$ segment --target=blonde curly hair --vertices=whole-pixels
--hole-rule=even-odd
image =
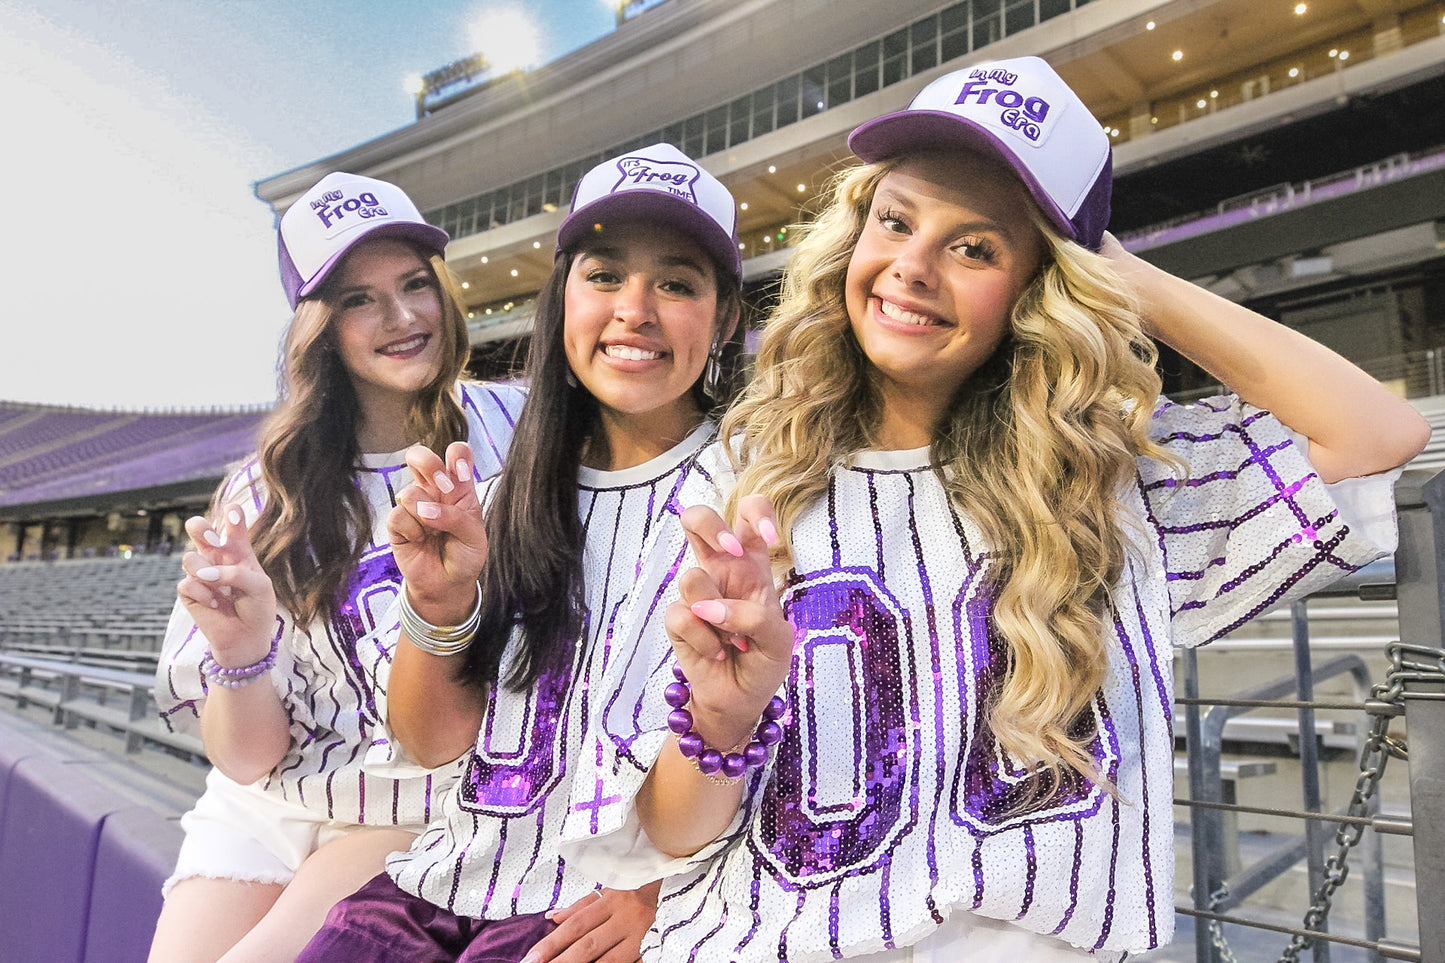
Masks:
[[[1160,388],[1155,346],[1143,329],[1136,302],[1107,259],[1061,237],[1030,204],[1044,247],[1041,265],[1013,307],[1009,331],[996,351],[969,377],[935,431],[931,449],[939,478],[954,505],[980,525],[990,548],[996,594],[993,618],[1010,651],[1005,680],[990,696],[989,719],[997,742],[1014,757],[1046,766],[1057,788],[1064,766],[1102,783],[1089,749],[1096,730],[1083,722],[1106,674],[1105,627],[1110,592],[1125,565],[1130,517],[1119,501],[1142,453],[1175,464],[1146,434]],[[802,232],[777,305],[764,330],[753,381],[722,422],[722,437],[737,439],[738,481],[730,510],[743,493],[769,496],[779,516],[780,541],[775,559],[781,571],[791,564],[791,524],[826,491],[832,470],[876,443],[883,408],[868,361],[852,332],[844,297],[847,269],[880,182],[898,163],[892,161],[846,169],[836,176],[829,206]]]

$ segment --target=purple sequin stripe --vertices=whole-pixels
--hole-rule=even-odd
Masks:
[[[488,693],[481,730],[456,790],[444,799],[441,815],[408,853],[392,857],[388,868],[399,887],[460,915],[493,919],[570,904],[595,887],[595,877],[574,873],[558,851],[565,817],[574,812],[597,832],[599,815],[621,798],[581,763],[595,763],[600,744],[584,738],[600,697],[597,684],[610,670],[611,659],[636,657],[630,645],[616,645],[616,626],[640,601],[632,598],[639,560],[655,550],[664,531],[678,527],[670,519],[691,461],[666,463],[654,476],[640,480],[619,472],[623,481],[580,484],[578,509],[584,536],[585,611],[582,632],[566,665],[545,673],[524,693],[500,684]],[[506,673],[518,636],[514,635],[501,669]]]
[[[386,743],[382,721],[385,680],[396,638],[396,620],[389,619],[400,580],[384,525],[401,489],[410,483],[409,471],[399,459],[393,464],[358,468],[354,479],[368,506],[373,528],[357,567],[337,597],[334,617],[297,627],[285,616],[278,660],[271,676],[290,714],[292,742],[286,756],[262,782],[265,791],[342,823],[421,824],[431,816],[432,775],[395,779],[363,771],[361,762],[372,745]],[[476,477],[495,473],[525,395],[513,388],[463,385],[461,400],[474,453]],[[204,692],[195,681],[195,648],[205,643],[192,622],[176,617],[166,640],[163,678],[156,699],[167,722],[193,729]],[[264,506],[264,493],[257,460],[253,457],[230,480],[224,499],[243,503],[253,521]]]
[[[1138,480],[1120,496],[1151,533],[1130,551],[1123,576],[1108,596],[1105,683],[1075,727],[1113,793],[1067,768],[1061,775],[1009,758],[989,732],[988,710],[1010,657],[993,619],[995,589],[978,527],[957,512],[928,466],[843,469],[836,473],[826,493],[794,522],[795,573],[785,594],[785,609],[797,636],[797,654],[786,692],[795,715],[750,816],[744,839],[690,877],[665,886],[648,959],[809,962],[859,955],[926,936],[948,913],[970,911],[1087,949],[1141,951],[1172,936],[1172,645],[1205,642],[1276,603],[1372,559],[1379,551],[1350,532],[1307,460],[1276,420],[1231,398],[1188,407],[1163,405],[1154,420],[1153,437],[1188,463],[1188,478],[1174,479],[1168,465],[1141,458]]]

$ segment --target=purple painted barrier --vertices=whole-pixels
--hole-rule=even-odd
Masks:
[[[46,755],[31,755],[16,762],[10,773],[0,817],[0,905],[0,949],[6,960],[82,963],[97,846],[105,818],[125,806],[113,793],[88,777],[81,766],[63,764]]]
[[[173,813],[128,801],[101,779],[94,763],[68,756],[9,723],[0,712],[0,962],[17,963],[144,963],[161,905],[160,887],[174,866],[183,834]]]
[[[84,963],[141,963],[145,960],[162,903],[160,888],[174,866],[183,835],[178,823],[151,809],[129,808],[110,814],[102,823],[93,874],[83,957]]]
[[[0,833],[3,833],[4,817],[6,810],[6,793],[12,771],[15,765],[22,760],[32,756],[43,755],[44,751],[37,743],[8,728],[2,728],[0,732]]]
[[[1376,187],[1382,184],[1431,172],[1445,166],[1445,149],[1418,155],[1403,161],[1386,161],[1307,182],[1297,187],[1290,185],[1257,195],[1251,204],[1248,198],[1222,202],[1217,211],[1179,219],[1167,224],[1123,235],[1118,240],[1130,252],[1139,252],[1206,233]]]

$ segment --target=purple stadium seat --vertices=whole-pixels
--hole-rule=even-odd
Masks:
[[[43,749],[36,743],[9,727],[2,727],[0,731],[0,832],[3,832],[6,809],[6,791],[13,767],[22,760],[29,757],[44,754]]]
[[[145,960],[162,902],[160,887],[173,869],[183,835],[178,823],[149,808],[133,807],[111,813],[102,824],[98,849],[96,854],[83,959],[85,963],[128,963]]]
[[[10,773],[0,817],[0,881],[0,920],[4,920],[2,944],[6,959],[81,963],[91,899],[91,884],[102,823],[108,815],[127,806],[114,793],[86,776],[83,766],[64,764],[47,755],[31,755],[16,762]]]

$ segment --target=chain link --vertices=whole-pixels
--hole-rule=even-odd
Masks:
[[[1360,770],[1346,816],[1368,819],[1370,802],[1377,792],[1387,764],[1391,758],[1407,760],[1407,746],[1388,732],[1391,720],[1403,712],[1405,681],[1426,678],[1436,680],[1445,675],[1445,649],[1392,642],[1385,648],[1390,664],[1383,682],[1373,686],[1365,710],[1373,719],[1361,758]],[[1347,878],[1349,871],[1347,860],[1350,852],[1361,839],[1365,826],[1361,823],[1342,823],[1335,836],[1336,852],[1329,857],[1324,868],[1325,877],[1303,919],[1302,929],[1319,930],[1328,918],[1334,895]],[[1313,944],[1311,938],[1295,935],[1281,956],[1279,963],[1297,963],[1300,952]],[[1223,940],[1221,932],[1216,947]],[[1221,956],[1228,963],[1232,958]]]
[[[1238,963],[1238,959],[1233,953],[1224,935],[1222,920],[1211,919],[1207,923],[1210,939],[1215,951],[1216,958],[1222,963]],[[1209,906],[1210,912],[1216,912],[1221,903],[1229,896],[1228,884],[1223,884],[1210,895]]]

